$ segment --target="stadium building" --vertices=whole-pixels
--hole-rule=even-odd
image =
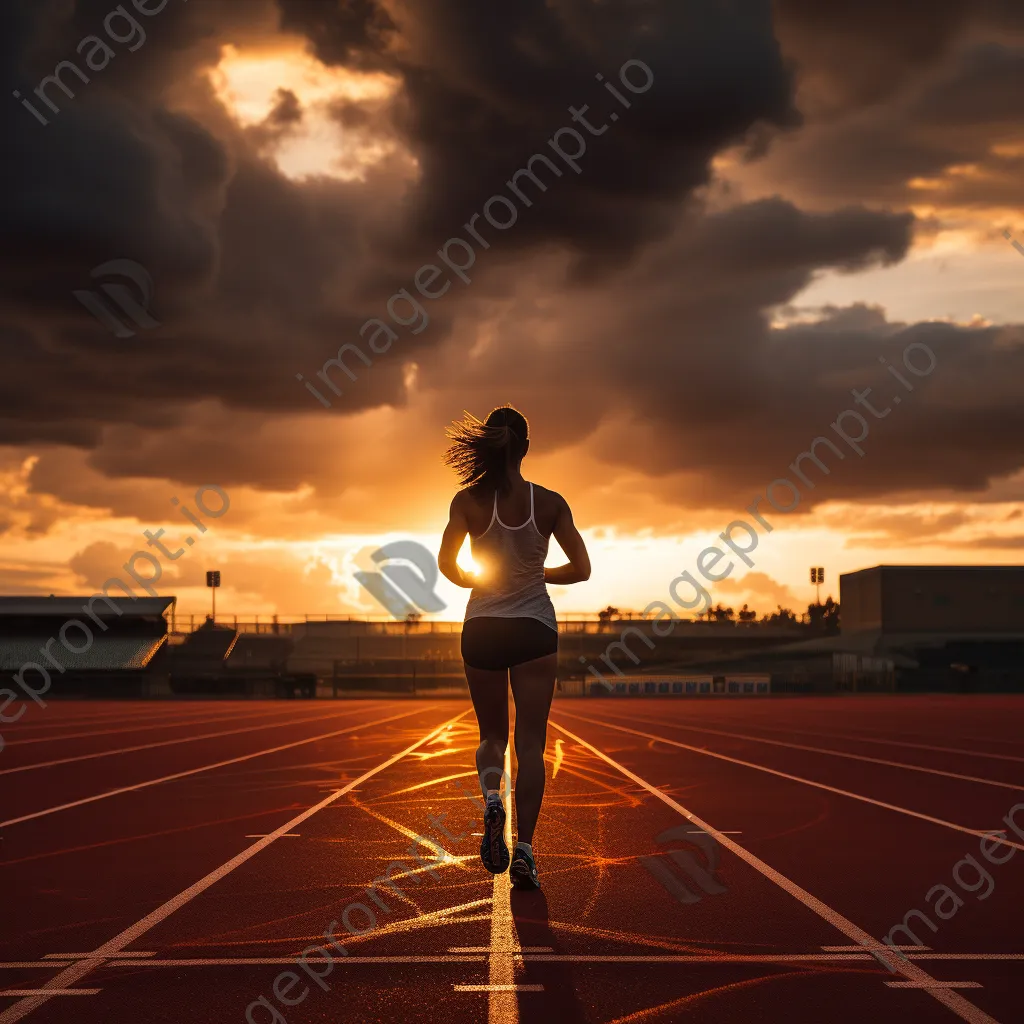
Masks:
[[[840,633],[724,657],[704,660],[686,667],[707,672],[770,672],[773,692],[886,691],[992,692],[1024,690],[1024,566],[879,566],[840,576]]]
[[[848,659],[879,658],[891,661],[902,689],[977,690],[1024,690],[1024,566],[899,566],[883,565],[840,576],[841,651]]]
[[[0,671],[5,685],[21,692],[20,678],[44,700],[54,696],[150,696],[166,691],[165,655],[168,636],[167,610],[174,603],[174,598],[105,598],[93,601],[88,597],[0,597]]]

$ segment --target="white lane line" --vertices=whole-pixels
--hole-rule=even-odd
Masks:
[[[595,963],[679,963],[684,964],[749,963],[788,964],[875,961],[870,952],[841,954],[738,954],[723,952],[719,953],[686,955],[656,954],[647,955],[579,954],[552,955],[534,954],[524,956],[524,960],[542,962]],[[988,961],[1024,961],[1024,954],[919,954],[909,953],[906,958],[913,960]],[[892,947],[884,945],[882,949],[891,951]]]
[[[46,995],[47,996],[93,996],[99,994],[102,990],[98,988],[91,989],[12,989],[0,991],[0,997],[21,997]]]
[[[8,742],[7,746],[11,747],[21,745],[69,740],[130,732],[132,733],[157,729],[185,728],[197,722],[215,722],[232,719],[269,717],[274,711],[255,712],[245,715],[240,715],[236,712],[225,712],[215,715],[189,715],[183,718],[171,715],[172,720],[165,720],[158,723],[108,730],[104,730],[80,733],[73,733],[24,739],[16,739]]]
[[[488,1024],[519,1024],[518,1001],[515,997],[515,967],[513,956],[508,955],[522,952],[515,927],[511,907],[511,882],[509,871],[493,875],[490,940],[488,966],[488,982],[487,986],[455,987],[455,991],[488,991]],[[511,797],[511,748],[508,744],[505,751],[502,797],[506,807],[504,838],[511,854],[513,805]]]
[[[44,960],[73,960],[94,959],[96,955],[94,951],[86,953],[52,953],[44,955]],[[127,952],[120,955],[123,957],[130,957],[143,958],[156,956],[155,952]]]
[[[544,986],[539,984],[490,984],[486,985],[456,985],[452,988],[457,992],[476,992],[499,993],[532,992],[544,991]],[[516,1018],[518,1021],[518,1011]]]
[[[17,773],[52,767],[75,762],[95,759],[141,751],[146,751],[162,747],[269,729],[280,728],[343,717],[356,713],[357,708],[326,716],[321,714],[301,719],[275,721],[264,724],[211,733],[206,733],[116,749],[103,751],[20,766],[0,770],[0,775]]]
[[[428,709],[421,708],[412,711],[408,711],[371,723],[363,723],[348,728],[306,738],[286,744],[195,768],[108,791],[1,822],[0,828],[18,824],[89,803],[197,774],[297,747],[303,745],[331,738],[389,722],[416,714]]]
[[[178,710],[167,710],[176,702],[156,701],[147,698],[141,700],[132,713],[126,708],[116,711],[98,711],[93,714],[85,714],[80,711],[75,711],[64,716],[53,717],[55,708],[67,712],[67,707],[60,706],[65,702],[51,701],[47,706],[47,717],[36,720],[18,719],[17,732],[48,730],[53,731],[61,728],[118,724],[152,720],[155,715],[163,712],[175,716],[185,716],[193,712],[197,715],[209,714],[209,707],[195,707],[187,697],[178,703]],[[227,714],[222,704],[220,710],[221,714]],[[261,706],[254,702],[251,707]]]
[[[526,947],[519,953],[504,954],[533,962],[582,963],[694,964],[799,964],[803,963],[868,962],[873,960],[867,946],[842,946],[834,948],[850,952],[817,953],[747,954],[712,952],[701,954],[562,954],[532,952]],[[128,959],[131,953],[120,953],[103,964],[103,969],[120,967],[143,968],[224,967],[295,964],[297,955],[274,957],[238,958]],[[383,956],[349,956],[339,960],[339,964],[387,965],[430,963],[485,963],[491,947],[466,947],[481,950],[475,954],[453,951],[446,954]],[[878,944],[879,951],[906,950],[907,959],[958,962],[1024,962],[1024,953],[914,953],[911,946]],[[0,969],[54,968],[54,961],[0,962]]]
[[[244,838],[251,839],[255,839],[266,838],[268,834],[253,834],[244,836]],[[297,833],[288,833],[279,837],[280,838],[297,838],[302,836]]]
[[[115,958],[105,962],[104,968],[130,967],[137,968],[142,966],[160,968],[203,967],[295,965],[299,954],[295,953],[287,957],[201,959],[184,959],[149,961],[128,961]],[[455,955],[431,954],[425,955],[382,956],[362,956],[351,955],[338,959],[337,963],[389,966],[407,964],[486,963],[486,955]]]
[[[468,709],[444,723],[410,745],[287,822],[273,833],[255,843],[99,947],[95,951],[96,959],[86,960],[66,967],[44,986],[44,993],[21,1000],[0,1013],[0,1024],[8,1024],[20,1020],[45,1003],[50,989],[60,989],[74,983],[104,964],[105,959],[116,959],[125,948],[267,847],[279,837],[286,834],[360,785],[444,732],[468,714]],[[365,723],[357,728],[371,729],[406,715]],[[435,705],[429,705],[409,714],[435,710]],[[152,962],[129,960],[128,964],[135,967]]]
[[[948,753],[1021,763],[1024,763],[1024,757],[960,748],[954,748],[860,735],[838,734],[794,727],[781,728],[758,724],[756,727],[769,731],[788,733],[792,732],[808,734],[820,738],[828,738],[844,740],[851,742],[861,742],[926,750],[943,753]]]
[[[632,734],[752,769],[886,809],[979,838],[990,836],[990,842],[1024,851],[1024,844],[1014,842],[989,830],[974,829],[859,794],[802,777],[779,771],[766,766],[736,758],[704,748],[693,746],[667,738],[567,712],[560,712],[567,717],[585,721],[606,728]]]
[[[887,943],[882,943],[877,946],[872,948],[882,952],[892,949],[900,951],[914,951],[921,952],[930,950],[931,947],[920,945],[902,945],[894,944],[890,947]],[[824,945],[820,947],[823,951],[832,952],[850,952],[869,947],[853,945]]]
[[[729,837],[718,831],[670,797],[591,744],[552,721],[553,727],[607,763],[697,826],[711,833],[718,843],[731,851],[854,942],[873,947],[881,947],[881,942],[750,852]],[[994,1019],[954,991],[929,989],[927,993],[970,1024],[999,1024]],[[892,972],[902,974],[908,981],[932,983],[934,979],[921,968],[897,954]]]
[[[877,758],[829,749],[775,740],[746,734],[679,724],[675,722],[667,721],[656,722],[649,719],[635,716],[627,720],[640,721],[652,725],[659,724],[670,728],[709,734],[831,756],[924,773],[989,786],[1020,791],[1024,791],[1024,785],[1005,782],[929,768],[917,765]],[[610,715],[620,719],[624,716]]]
[[[449,953],[484,953],[497,952],[488,946],[486,947],[453,947],[448,950]],[[520,953],[536,953],[553,952],[553,947],[521,947],[517,950],[507,950],[517,955]]]
[[[897,982],[891,981],[885,983],[886,987],[897,989],[925,989],[923,990],[941,989],[983,988],[982,984],[974,981],[934,981],[929,983],[907,982]]]

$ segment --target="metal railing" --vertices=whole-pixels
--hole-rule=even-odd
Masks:
[[[461,633],[462,621],[428,619],[398,620],[384,616],[308,614],[296,616],[217,615],[216,626],[232,628],[241,633],[295,635],[319,624],[348,624],[350,635],[456,635]],[[559,631],[564,634],[585,635],[618,634],[627,623],[653,622],[639,613],[626,612],[609,621],[587,613],[572,613],[557,616]],[[757,632],[762,635],[805,635],[799,624],[787,627],[760,623],[712,622],[704,620],[683,619],[676,623],[676,629],[691,629],[699,627],[725,633]],[[177,615],[169,617],[171,632],[181,634],[193,633],[211,619],[206,615]]]

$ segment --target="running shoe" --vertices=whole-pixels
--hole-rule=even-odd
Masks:
[[[481,860],[485,868],[493,874],[504,873],[509,867],[510,860],[509,851],[504,838],[504,830],[506,815],[500,796],[492,793],[487,799],[484,817],[484,834],[480,849]]]
[[[513,887],[523,890],[536,890],[540,888],[537,869],[533,857],[525,850],[516,846],[511,863],[510,874]]]

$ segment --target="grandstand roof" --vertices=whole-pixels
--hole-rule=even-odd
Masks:
[[[93,613],[100,618],[114,618],[125,614],[130,617],[161,616],[174,601],[174,597],[143,597],[139,598],[115,597],[108,598],[121,613],[113,611],[100,594],[78,597],[28,597],[16,596],[0,597],[0,617],[9,616],[32,617],[55,616],[71,619],[81,616],[83,609],[94,596],[98,598],[92,606]]]
[[[167,637],[114,637],[94,636],[93,642],[87,651],[77,654],[67,651],[59,642],[49,644],[48,656],[52,662],[56,662],[65,670],[128,670],[145,668]],[[57,671],[40,650],[50,637],[0,638],[0,671],[16,671],[29,661]],[[70,638],[78,642],[82,638],[76,634]]]

